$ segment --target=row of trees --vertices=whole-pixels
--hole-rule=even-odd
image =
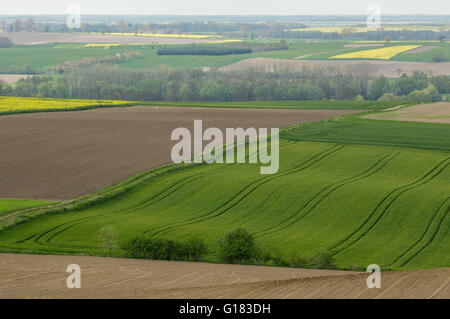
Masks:
[[[306,267],[311,268],[336,269],[335,261],[331,255],[324,252],[308,260],[302,258],[296,254],[291,256],[290,260],[286,260],[277,252],[275,253],[257,241],[254,235],[250,233],[244,228],[239,227],[223,235],[218,241],[218,254],[222,262],[236,264],[251,264],[277,266]],[[177,241],[165,239],[155,238],[143,235],[139,235],[129,239],[120,241],[119,248],[125,252],[125,256],[135,258],[159,260],[201,261],[210,252],[207,245],[202,239],[193,239],[185,241]],[[105,226],[100,232],[100,237],[102,246],[111,256],[112,248],[116,248],[118,240],[117,234],[111,226]]]
[[[0,21],[0,27],[3,32],[23,32],[21,31],[31,32],[35,31],[35,28],[36,24],[34,19],[30,17],[24,20],[23,20],[19,18],[15,19],[13,22],[9,23],[5,20]]]
[[[208,253],[208,246],[201,240],[197,239],[193,239],[186,241],[177,241],[164,239],[154,238],[147,236],[136,236],[121,243],[120,248],[129,256],[135,258],[140,258],[158,260],[198,261]]]
[[[222,71],[218,68],[207,71],[197,70],[177,70],[167,67],[144,70],[131,70],[109,65],[100,65],[76,68],[57,76],[37,76],[19,81],[13,86],[5,84],[1,85],[0,95],[29,96],[39,95],[46,97],[132,100],[189,101],[216,101],[279,100],[365,99],[376,100],[387,94],[403,99],[414,99],[420,96],[422,100],[439,100],[443,94],[450,94],[450,77],[445,75],[433,76],[420,72],[415,72],[410,76],[404,75],[398,79],[389,79],[382,76],[372,77],[368,66],[362,64],[358,68],[348,69],[314,69],[304,68],[298,71],[280,70],[273,72],[267,72],[249,69],[238,71]]]
[[[127,32],[136,33],[207,33],[224,34],[235,36],[251,38],[260,37],[300,39],[356,40],[382,40],[389,36],[392,40],[407,40],[411,41],[428,40],[441,40],[448,39],[450,35],[449,30],[444,28],[440,31],[424,30],[385,30],[381,29],[367,32],[354,32],[350,29],[344,29],[340,32],[302,31],[288,31],[294,29],[303,29],[307,26],[302,23],[278,23],[274,22],[256,23],[220,23],[216,22],[200,23],[189,23],[185,22],[173,23],[130,23],[123,20],[115,24],[97,23],[82,23],[80,28],[74,31],[105,33],[123,33]],[[7,32],[68,32],[69,30],[65,23],[36,23],[32,17],[23,20],[19,18],[8,23],[6,20],[0,21],[0,27],[2,31]]]

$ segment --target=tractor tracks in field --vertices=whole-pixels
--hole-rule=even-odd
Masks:
[[[97,214],[72,221],[60,224],[41,233],[36,233],[15,243],[23,243],[32,240],[38,245],[57,246],[52,241],[54,238],[68,230],[79,225],[101,219],[117,217],[119,213],[121,218],[126,214],[132,214],[149,207],[177,192],[182,188],[205,176],[212,171],[216,172],[224,169],[228,166],[218,166],[218,167],[210,169],[205,173],[195,175],[191,175],[180,179],[166,187],[161,191],[135,205],[129,206],[124,209],[120,209]],[[290,141],[284,145],[296,144],[296,141]],[[43,240],[42,240],[46,235],[50,235]]]
[[[369,232],[374,228],[398,198],[403,194],[412,189],[425,184],[431,181],[448,167],[449,157],[446,158],[430,169],[427,173],[420,178],[410,183],[396,188],[387,194],[377,205],[362,224],[344,239],[333,246],[329,250],[331,256],[334,256],[349,248],[364,237]]]
[[[178,227],[184,226],[218,217],[222,215],[237,205],[248,197],[260,187],[269,182],[287,175],[302,171],[312,166],[344,148],[346,146],[339,145],[335,145],[315,155],[293,168],[279,174],[266,176],[256,180],[247,185],[225,202],[222,206],[211,211],[201,216],[197,217],[175,224],[161,228],[152,234],[154,236]]]
[[[332,183],[321,190],[311,198],[299,209],[294,213],[279,223],[254,234],[260,237],[264,237],[279,231],[284,230],[292,226],[308,215],[322,202],[330,195],[342,187],[352,183],[360,181],[373,175],[380,171],[400,154],[400,151],[395,152],[395,154],[393,149],[391,152],[383,156],[374,164],[362,172],[354,176]]]
[[[450,208],[449,203],[450,197],[447,197],[439,206],[436,210],[434,214],[420,238],[412,245],[394,260],[391,265],[402,267],[406,265],[424,250],[428,246],[430,245],[437,235],[444,221],[448,215]]]
[[[201,174],[187,177],[177,181],[166,188],[162,191],[154,195],[150,198],[136,205],[129,207],[124,210],[110,211],[79,219],[73,220],[75,221],[60,224],[45,231],[41,233],[30,236],[25,239],[16,243],[23,243],[33,239],[34,242],[43,245],[52,245],[51,240],[60,234],[71,228],[79,225],[84,223],[108,217],[115,217],[117,213],[121,213],[121,215],[128,213],[133,213],[140,209],[147,207],[153,204],[152,202],[158,201],[169,196],[178,190],[182,187],[190,183],[204,175],[205,174]],[[60,229],[62,229],[53,234],[44,241],[42,243],[41,239],[45,236],[54,231]],[[64,227],[63,229],[60,228]]]

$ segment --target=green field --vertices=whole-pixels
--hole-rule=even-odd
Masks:
[[[401,61],[424,62],[439,62],[450,61],[450,45],[438,45],[433,43],[428,45],[437,47],[430,50],[424,52],[411,54],[412,53],[402,53],[392,58],[391,60]],[[441,61],[434,61],[438,58]]]
[[[29,64],[34,71],[42,72],[46,67],[53,66],[66,61],[77,60],[89,57],[102,57],[130,51],[125,48],[115,48],[114,52],[100,48],[85,48],[79,44],[47,44],[43,45],[21,45],[11,48],[0,48],[0,68],[4,66],[13,66],[20,67]]]
[[[362,269],[373,263],[392,269],[408,269],[450,266],[449,241],[450,145],[444,139],[449,136],[448,126],[416,123],[415,128],[393,121],[374,121],[345,117],[343,127],[328,127],[329,121],[293,128],[282,133],[280,151],[280,171],[273,175],[260,175],[258,164],[209,164],[168,166],[144,173],[124,182],[67,204],[58,204],[52,209],[40,209],[0,222],[0,247],[2,251],[69,254],[105,254],[99,240],[99,230],[105,225],[112,225],[124,239],[141,233],[160,238],[182,240],[201,238],[207,242],[210,251],[204,260],[218,263],[218,240],[227,232],[241,225],[253,233],[262,248],[288,262],[294,256],[309,260],[325,252],[333,256],[338,267],[345,269]],[[328,135],[325,140],[333,136],[342,142],[321,142],[319,137]],[[301,140],[308,133],[318,137],[316,142]],[[377,128],[363,125],[372,122],[381,123]],[[316,127],[325,126],[326,135],[317,131]],[[116,248],[113,255],[122,256],[123,252]],[[370,138],[374,134],[379,136],[375,144]],[[352,121],[362,121],[357,125],[352,125]],[[430,140],[426,146],[425,137]]]
[[[157,56],[158,45],[127,45],[113,46],[108,49],[100,47],[86,48],[83,43],[76,44],[19,45],[12,48],[0,49],[0,67],[5,66],[21,67],[29,64],[34,71],[42,72],[47,67],[54,66],[65,61],[78,60],[89,57],[96,57],[113,56],[120,53],[135,51],[139,51],[142,56],[120,63],[121,66],[132,69],[150,68],[155,66],[166,65],[175,68],[188,69],[206,67],[221,67],[249,58],[261,57],[285,59],[295,59],[301,57],[301,59],[326,60],[335,55],[373,49],[373,47],[351,48],[344,48],[344,45],[354,43],[350,41],[296,41],[289,42],[289,49],[273,51],[220,56]],[[439,46],[439,48],[416,54],[403,53],[393,58],[393,60],[406,61],[431,62],[437,50],[441,53],[443,61],[450,61],[450,43],[402,42],[401,45],[416,44]],[[268,40],[274,43],[275,40]]]
[[[282,134],[283,137],[292,140],[345,143],[346,144],[387,145],[427,149],[450,150],[450,125],[434,123],[434,124],[415,122],[389,121],[365,119],[360,118],[359,115],[350,115],[334,119],[311,123],[307,123],[295,128],[287,130]]]
[[[148,48],[140,51],[143,57],[121,63],[122,66],[134,69],[138,69],[144,67],[150,67],[160,65],[167,65],[176,68],[185,68],[214,67],[222,67],[239,61],[245,59],[259,57],[287,59],[294,59],[300,56],[324,52],[343,52],[343,45],[350,42],[336,41],[317,42],[309,43],[305,41],[290,42],[288,50],[283,50],[264,52],[256,52],[248,54],[241,54],[222,56],[160,56],[156,55],[156,50],[152,50]]]
[[[363,101],[347,100],[325,101],[253,101],[231,102],[168,102],[156,101],[134,102],[125,101],[105,100],[70,99],[40,98],[12,97],[0,96],[0,115],[41,112],[72,111],[86,110],[95,108],[118,107],[123,107],[137,105],[143,105],[167,107],[194,107],[217,108],[259,108],[282,109],[344,109],[367,110],[381,110],[393,107],[404,103],[397,101]]]
[[[151,101],[138,103],[142,105],[148,105],[174,107],[194,107],[217,108],[259,108],[282,109],[344,109],[367,110],[382,110],[406,103],[399,101],[367,101],[345,100],[290,100],[282,101],[264,100],[262,101],[249,101],[227,102],[171,102]]]
[[[17,211],[25,209],[54,204],[53,202],[47,202],[31,200],[11,199],[0,199],[0,216],[8,214],[8,213]]]
[[[121,63],[122,66],[133,69],[148,68],[159,65],[167,65],[176,68],[197,68],[205,66],[224,66],[247,58],[256,57],[266,57],[292,59],[302,55],[326,51],[340,52],[346,42],[338,41],[316,42],[310,44],[305,41],[297,41],[291,43],[288,50],[284,50],[233,55],[219,56],[157,56],[157,51],[160,45],[127,45],[113,46],[108,49],[101,47],[95,47],[91,48],[85,47],[83,43],[77,44],[56,44],[34,45],[19,45],[12,48],[0,49],[0,66],[14,66],[18,67],[26,65],[30,65],[34,71],[42,71],[47,67],[56,65],[63,62],[73,60],[79,60],[88,57],[97,57],[112,56],[119,53],[134,51],[139,51],[143,56]]]
[[[450,61],[450,43],[430,42],[425,42],[405,41],[403,42],[393,42],[388,45],[391,46],[415,45],[432,46],[436,46],[436,48],[424,52],[418,53],[400,53],[389,60],[393,61],[399,61],[422,62],[439,62]],[[358,48],[345,48],[337,49],[333,51],[325,52],[314,53],[307,57],[302,58],[308,60],[326,60],[336,55],[361,51],[378,49],[383,47],[362,47]],[[442,61],[434,61],[433,58],[437,51],[440,54]],[[382,41],[381,44],[385,44]],[[345,44],[350,44],[350,42]]]

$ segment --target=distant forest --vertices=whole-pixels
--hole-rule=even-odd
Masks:
[[[140,22],[134,22],[134,18],[130,17],[130,21],[125,19],[113,23],[101,22],[94,23],[82,22],[79,29],[69,30],[65,22],[56,22],[50,23],[40,22],[33,17],[19,18],[0,18],[0,30],[4,32],[54,32],[58,33],[67,32],[123,33],[165,33],[169,34],[186,33],[196,33],[217,34],[235,37],[240,37],[252,39],[259,38],[310,39],[335,40],[382,40],[388,37],[392,40],[406,40],[410,41],[431,40],[442,40],[450,38],[450,33],[448,29],[442,31],[420,30],[377,30],[365,32],[352,32],[348,30],[344,32],[299,31],[289,31],[293,29],[303,29],[307,27],[306,23],[290,22],[266,22],[262,23],[242,22],[233,22],[229,23],[217,22],[182,22],[160,23],[150,22],[146,23]],[[440,23],[436,27],[443,26],[446,24]],[[365,26],[365,23],[356,25]]]

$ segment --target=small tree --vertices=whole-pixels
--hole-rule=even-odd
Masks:
[[[22,29],[22,20],[19,18],[17,19],[13,22],[13,28],[14,32],[20,32]]]
[[[246,229],[240,227],[235,230],[228,233],[219,241],[220,251],[222,257],[226,262],[233,263],[241,263],[252,258],[255,254],[256,250],[256,246],[254,236],[249,233]]]
[[[119,28],[122,34],[125,33],[127,27],[127,23],[123,20],[122,19],[119,23]]]
[[[113,255],[112,254],[112,249],[116,248],[118,240],[118,233],[115,229],[115,228],[110,225],[106,225],[101,228],[99,232],[99,238],[103,248],[108,251],[109,251],[109,256]]]
[[[283,38],[280,42],[280,47],[283,49],[288,49],[288,44],[286,40],[284,39]]]
[[[27,18],[25,21],[25,30],[28,32],[32,32],[34,28],[35,24],[34,19],[30,18]]]

